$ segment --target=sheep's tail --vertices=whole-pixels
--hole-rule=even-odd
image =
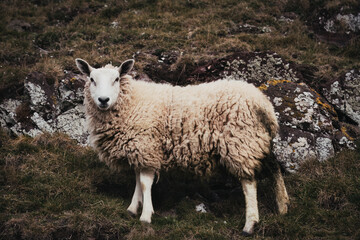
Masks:
[[[160,171],[155,171],[156,180],[155,183],[157,184],[159,182],[160,178]]]
[[[270,132],[269,130],[271,138],[274,138],[277,134],[279,130],[279,125],[276,117],[273,113],[274,117],[273,115],[272,117],[269,128],[270,128]]]
[[[274,110],[274,109],[271,104],[269,108],[259,108],[257,111],[258,117],[259,115],[259,120],[267,130],[268,131],[271,138],[274,138],[278,132],[279,128],[279,126]]]

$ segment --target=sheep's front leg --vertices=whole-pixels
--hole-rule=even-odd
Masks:
[[[140,217],[140,221],[144,222],[151,223],[151,217],[154,211],[153,208],[151,196],[151,189],[153,182],[155,173],[154,170],[141,170],[140,173],[140,181],[142,193],[143,201],[143,206],[142,213]]]
[[[257,192],[256,181],[254,180],[247,180],[243,179],[245,180],[241,180],[243,190],[245,198],[246,204],[246,221],[245,225],[243,229],[243,235],[247,236],[252,234],[254,230],[254,225],[259,222],[259,217],[257,199]]]
[[[140,202],[142,205],[142,192],[140,182],[140,172],[139,170],[135,170],[136,178],[136,184],[134,192],[131,203],[127,210],[130,214],[135,215],[137,214],[137,212]]]

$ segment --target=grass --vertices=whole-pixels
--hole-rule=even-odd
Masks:
[[[188,64],[195,65],[213,58],[219,58],[237,51],[274,51],[287,60],[300,64],[308,64],[320,69],[315,74],[317,78],[337,77],[346,70],[359,67],[359,38],[355,37],[344,47],[319,41],[311,28],[312,22],[320,11],[325,9],[329,13],[336,13],[342,6],[358,8],[360,4],[356,0],[278,1],[248,0],[243,1],[231,0],[220,1],[208,0],[191,1],[147,0],[120,1],[116,0],[44,0],[5,0],[0,2],[0,94],[8,89],[21,95],[21,86],[27,74],[33,71],[43,72],[51,84],[57,84],[64,75],[64,70],[78,72],[73,59],[79,57],[86,59],[96,67],[110,62],[117,64],[128,58],[136,57],[136,70],[141,72],[145,66],[157,60],[154,56],[164,52],[175,51],[181,52],[183,56],[171,67],[180,69]],[[218,239],[241,239],[241,229],[244,224],[244,198],[236,183],[230,179],[212,180],[207,184],[182,173],[163,173],[159,183],[153,189],[155,213],[152,225],[141,224],[137,219],[129,216],[126,212],[134,186],[133,175],[130,170],[115,174],[101,163],[91,149],[80,147],[67,137],[60,134],[40,136],[34,139],[25,137],[11,138],[0,130],[0,239]],[[341,152],[326,163],[310,162],[296,174],[285,177],[292,203],[289,214],[283,217],[275,214],[270,183],[264,180],[259,183],[259,203],[261,220],[256,229],[254,239],[360,239],[360,211],[359,150]],[[270,27],[271,33],[250,33],[239,31],[239,25],[249,24],[259,27]],[[287,23],[276,20],[288,13],[295,13],[294,21]],[[195,205],[205,203],[210,212],[203,214],[195,212]],[[15,19],[27,23],[31,27],[13,27]]]
[[[293,1],[272,1],[250,0],[243,1],[229,0],[219,2],[211,0],[191,1],[149,0],[117,1],[84,0],[80,1],[68,0],[27,1],[15,0],[6,0],[0,2],[0,89],[21,83],[30,71],[40,71],[57,79],[62,78],[64,69],[77,72],[74,62],[74,57],[80,57],[88,60],[98,66],[111,62],[117,64],[137,53],[137,69],[141,71],[143,66],[151,62],[145,53],[176,50],[183,53],[184,63],[180,61],[175,64],[187,64],[190,59],[193,64],[210,59],[223,56],[235,51],[275,51],[288,60],[319,66],[338,66],[318,73],[325,76],[337,75],[345,69],[357,67],[359,58],[358,49],[359,42],[356,38],[345,47],[341,48],[325,43],[321,43],[316,39],[305,21],[314,18],[322,8],[332,13],[344,6],[358,6],[357,1],[302,1],[298,3]],[[269,27],[272,32],[261,34],[247,33],[239,31],[239,25],[250,24],[260,27]],[[289,12],[296,13],[294,22],[289,23],[280,22],[276,19]],[[11,27],[15,19],[32,25],[22,30]]]
[[[244,198],[238,184],[231,179],[226,178],[212,179],[208,184],[181,172],[162,173],[159,184],[154,185],[153,192],[155,214],[151,225],[141,223],[126,212],[134,186],[133,172],[129,170],[118,173],[112,172],[98,160],[96,155],[91,149],[78,146],[65,135],[57,134],[51,136],[46,134],[33,139],[25,137],[11,138],[1,131],[0,147],[0,239],[189,239],[242,239],[241,232],[245,219]],[[360,149],[343,151],[327,162],[309,162],[296,174],[284,176],[291,199],[290,212],[285,217],[276,214],[271,185],[266,179],[259,182],[259,205],[261,221],[256,228],[254,239],[358,239],[360,235],[360,178],[358,174],[360,170]],[[195,206],[201,203],[205,203],[208,213],[199,213],[195,211]]]

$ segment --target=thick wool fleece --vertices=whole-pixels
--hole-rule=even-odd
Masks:
[[[252,85],[241,81],[229,80],[224,80],[192,86],[181,87],[133,80],[130,76],[126,76],[121,79],[121,93],[112,109],[105,111],[98,109],[90,96],[89,81],[85,87],[85,102],[92,145],[98,150],[100,159],[115,169],[119,169],[125,163],[139,169],[149,168],[157,171],[174,167],[181,167],[194,170],[199,175],[209,174],[215,166],[221,164],[225,166],[230,173],[239,178],[253,178],[256,170],[260,169],[262,160],[270,151],[271,141],[279,128],[272,104],[261,91]]]

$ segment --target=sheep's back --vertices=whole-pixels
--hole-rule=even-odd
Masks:
[[[193,86],[183,87],[173,87],[173,93],[172,100],[170,104],[170,114],[168,120],[168,125],[169,131],[165,149],[167,153],[167,162],[175,163],[183,167],[194,168],[199,174],[210,173],[214,167],[218,164],[217,158],[212,155],[232,156],[237,155],[243,155],[239,161],[247,162],[249,158],[253,161],[254,168],[259,165],[258,161],[269,153],[271,140],[277,129],[277,123],[272,104],[268,100],[265,95],[252,85],[239,81],[220,80],[220,81]],[[239,175],[243,175],[243,173],[235,173]],[[238,168],[244,168],[242,165]]]

